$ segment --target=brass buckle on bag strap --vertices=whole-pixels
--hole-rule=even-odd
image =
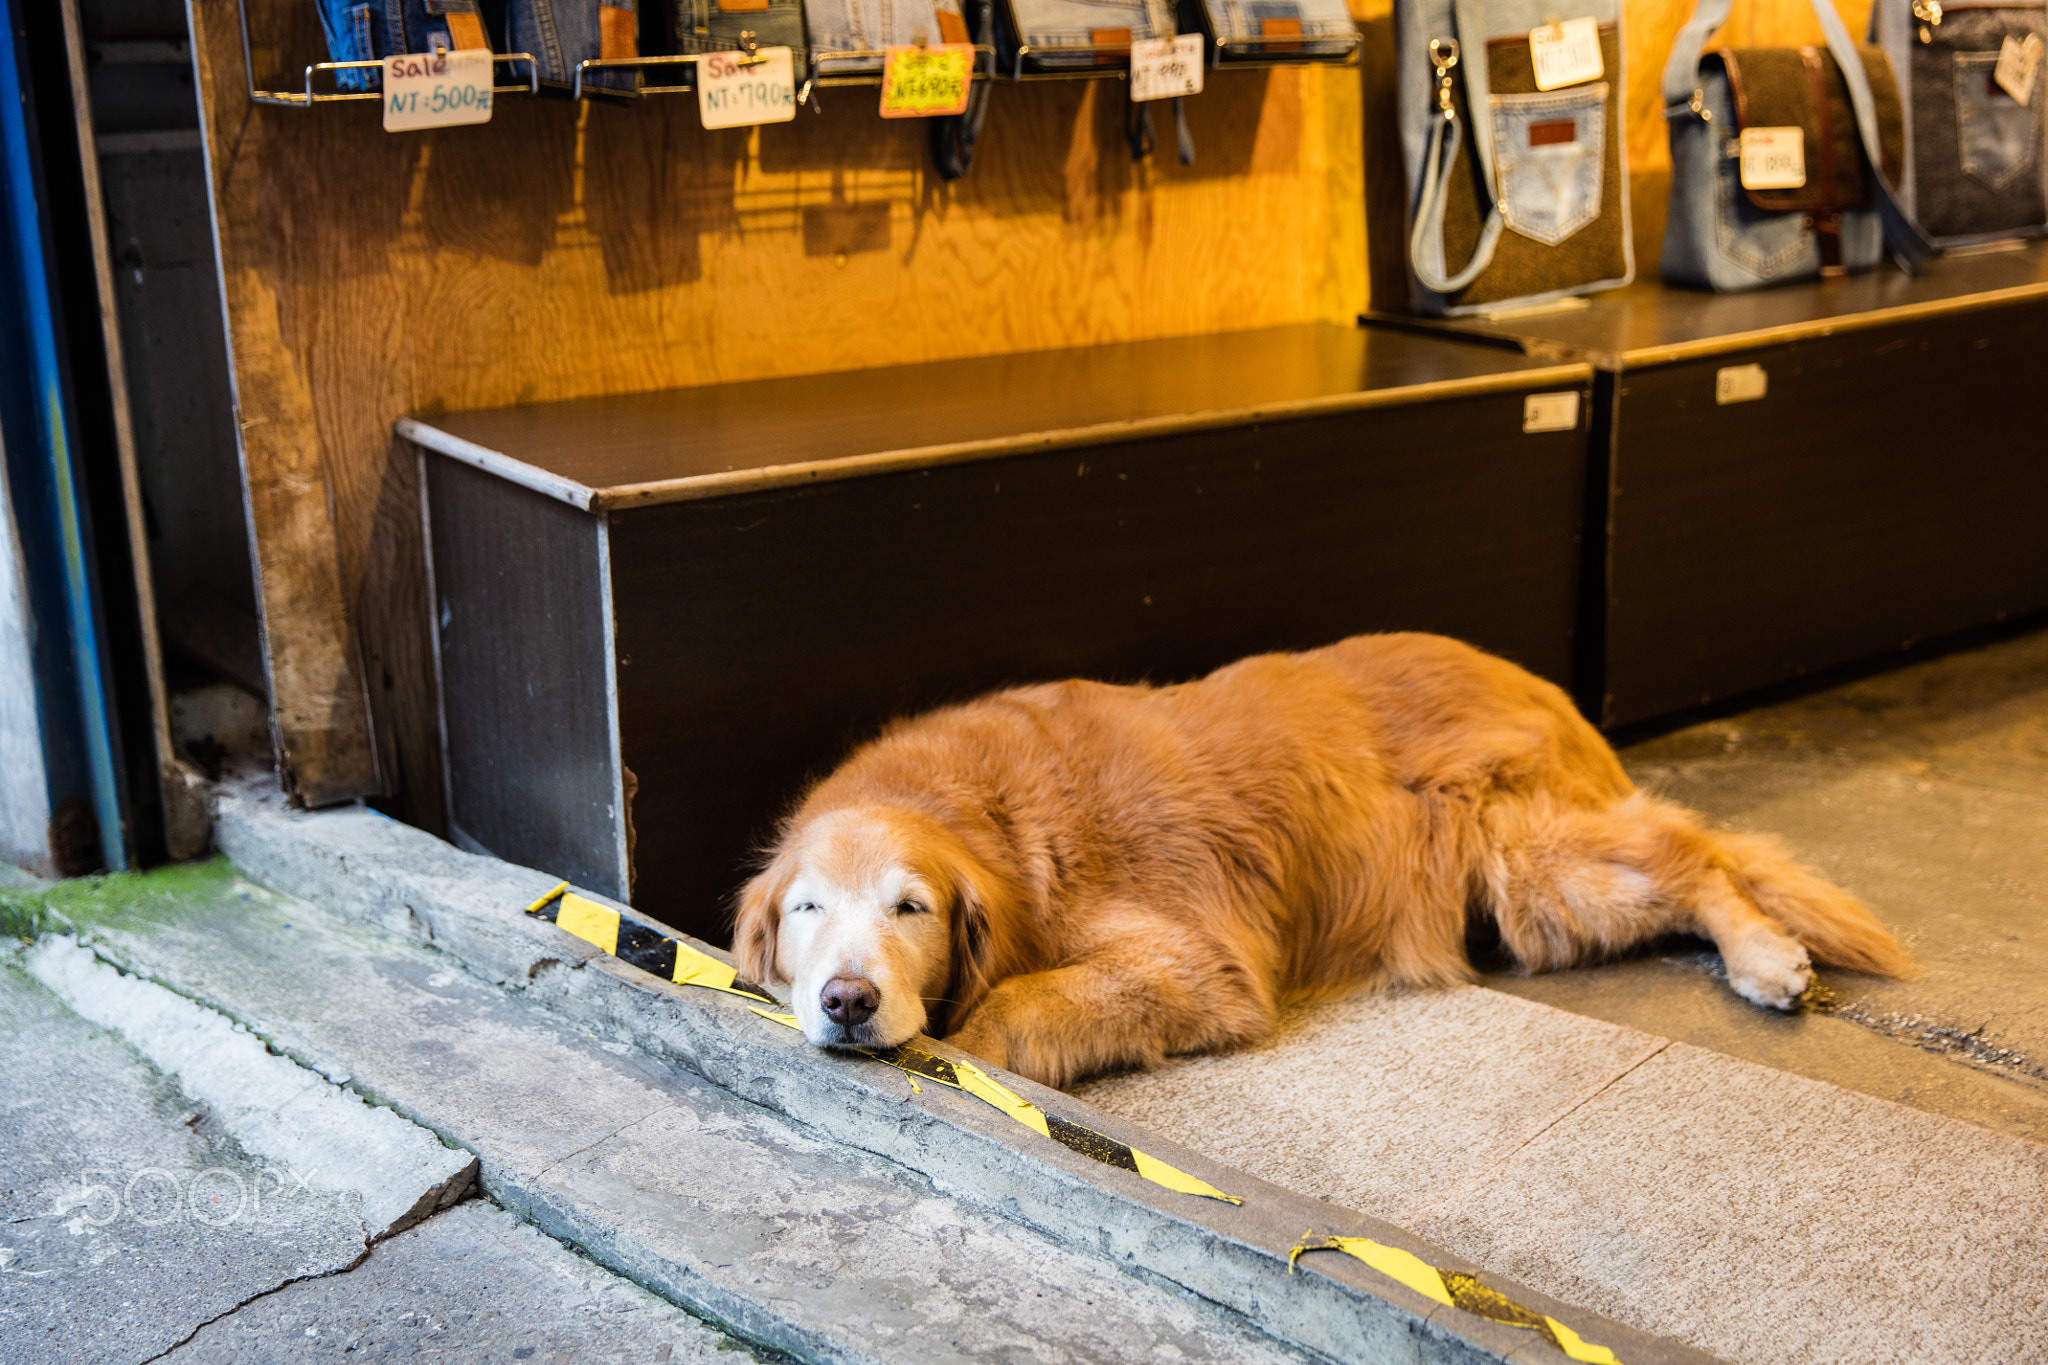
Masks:
[[[1448,122],[1456,122],[1456,114],[1453,103],[1454,82],[1451,73],[1459,63],[1460,47],[1456,38],[1430,39],[1428,51],[1438,79],[1437,98],[1441,115]]]
[[[1934,36],[1934,31],[1941,24],[1944,13],[1940,0],[1913,0],[1910,13],[1921,22],[1918,31],[1919,40],[1924,44],[1932,44]]]

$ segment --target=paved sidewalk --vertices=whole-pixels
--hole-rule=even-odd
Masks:
[[[1902,935],[1925,970],[1901,982],[1826,971],[1806,1011],[1787,1016],[1753,1008],[1728,991],[1710,946],[1678,939],[1624,962],[1533,977],[1494,972],[1480,989],[1344,1002],[1293,1015],[1279,1036],[1250,1051],[1085,1086],[1089,1100],[1295,1190],[1372,1212],[1546,1291],[1733,1359],[1776,1363],[2048,1359],[2048,1024],[2048,632],[2040,632],[1680,731],[1623,750],[1636,780],[1735,828],[1780,832],[1813,864],[1865,897]]]
[[[683,1365],[742,1365],[755,1358],[742,1344],[627,1280],[611,1274],[503,1210],[472,1200],[377,1245],[360,1266],[335,1276],[292,1283],[204,1326],[161,1360],[167,1365],[272,1365],[285,1360],[357,1360],[396,1356],[449,1361],[529,1361],[533,1365],[604,1361]]]
[[[1784,1018],[1750,1009],[1725,990],[1716,956],[1690,940],[1607,967],[1529,978],[1491,974],[1486,984],[1508,992],[2039,1141],[2048,1141],[2048,631],[2041,631],[1685,729],[1623,749],[1623,759],[1637,782],[1699,809],[1729,827],[1777,831],[1812,864],[1864,897],[1903,937],[1924,971],[1903,982],[1823,972],[1826,989],[1806,1013]]]
[[[1382,1217],[1551,1294],[1732,1360],[1781,1365],[2048,1359],[2048,1147],[1478,987],[1344,1001],[1294,1013],[1277,1036],[1249,1050],[1096,1083],[1080,1091],[1088,1101],[1290,1189]]]
[[[295,1279],[343,1271],[365,1257],[369,1237],[359,1207],[330,1193],[307,1188],[289,1171],[242,1150],[204,1107],[194,1105],[113,1034],[79,1018],[29,976],[16,949],[0,950],[0,1264],[0,1355],[14,1365],[82,1361],[141,1361],[171,1347],[202,1323]]]
[[[175,873],[161,895],[149,877],[106,882],[90,904],[79,887],[52,899],[105,956],[223,1009],[287,1056],[477,1154],[491,1199],[755,1342],[800,1358],[871,1363],[995,1359],[1133,1360],[1168,1350],[1187,1362],[1287,1365],[1303,1355],[1211,1306],[1120,1273],[1088,1250],[1061,1244],[942,1192],[905,1167],[803,1131],[663,1060],[591,1034],[469,973],[458,960],[252,884],[220,862]],[[209,1351],[260,1351],[280,1341],[286,1320],[316,1327],[317,1304],[352,1302],[348,1285],[308,1286],[193,1341]],[[510,1323],[476,1316],[486,1291],[459,1292],[448,1303],[471,1343],[509,1341]],[[382,1258],[419,1266],[450,1233],[437,1230]],[[392,1327],[391,1315],[367,1307],[341,1310],[357,1333]]]

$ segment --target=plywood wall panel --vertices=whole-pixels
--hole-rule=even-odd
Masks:
[[[395,790],[407,814],[435,823],[423,586],[410,467],[393,453],[389,424],[402,414],[1351,316],[1365,301],[1358,72],[1221,73],[1189,110],[1200,155],[1190,169],[1165,156],[1134,164],[1125,146],[1120,83],[1062,83],[998,89],[973,175],[947,186],[930,173],[923,124],[876,119],[871,90],[825,91],[823,114],[767,129],[704,133],[689,99],[655,98],[624,106],[504,97],[490,126],[386,136],[374,102],[301,111],[250,106],[235,0],[190,0],[282,753],[292,788],[313,804]],[[321,54],[309,3],[249,0],[256,72],[269,85]]]
[[[823,91],[824,113],[766,129],[703,132],[688,98],[651,98],[629,106],[504,97],[490,126],[386,136],[374,102],[297,111],[250,105],[235,0],[190,0],[280,748],[289,786],[314,805],[382,791],[430,827],[439,820],[422,568],[411,463],[393,452],[389,426],[397,415],[1352,316],[1367,303],[1398,307],[1405,299],[1390,0],[1354,0],[1367,43],[1358,68],[1217,75],[1189,107],[1198,164],[1179,167],[1162,114],[1162,154],[1135,164],[1124,147],[1122,86],[1104,81],[999,88],[973,174],[950,186],[931,174],[921,123],[877,120],[868,89]],[[1657,85],[1665,50],[1688,10],[1682,0],[1632,0],[1627,9],[1630,139],[1642,274],[1651,275],[1669,168]],[[322,54],[312,5],[304,0],[248,0],[257,76],[275,84]],[[1745,42],[1809,41],[1818,33],[1805,0],[1740,4],[1729,33]]]

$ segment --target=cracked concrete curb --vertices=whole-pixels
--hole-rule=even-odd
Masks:
[[[1041,1107],[1151,1153],[1247,1201],[1242,1208],[1177,1194],[1034,1138],[973,1098],[933,1085],[914,1096],[891,1067],[823,1053],[732,997],[662,983],[521,912],[559,879],[470,853],[364,809],[295,813],[269,791],[245,787],[216,796],[216,835],[221,848],[250,878],[445,951],[485,978],[533,997],[598,1034],[673,1060],[715,1085],[849,1145],[925,1174],[938,1187],[1133,1273],[1219,1305],[1279,1339],[1334,1360],[1559,1362],[1564,1356],[1533,1334],[1444,1307],[1344,1257],[1325,1256],[1311,1269],[1290,1275],[1287,1254],[1306,1230],[1372,1238],[1449,1269],[1483,1272],[1391,1225],[1259,1182],[1075,1099],[1000,1072],[1006,1084]],[[1636,1365],[1704,1361],[1710,1357],[1553,1300],[1496,1275],[1486,1282]],[[610,1229],[569,1225],[555,1210],[555,1230],[630,1277],[665,1288],[609,1245]],[[750,1317],[775,1317],[774,1305],[720,1305],[719,1314],[755,1335]]]
[[[349,1198],[357,1204],[370,1241],[385,1238],[460,1200],[472,1190],[479,1166],[473,1153],[444,1146],[433,1134],[389,1110],[369,1105],[285,1057],[272,1055],[259,1039],[217,1012],[149,981],[117,971],[69,935],[42,938],[26,955],[25,964],[32,975],[82,1018],[115,1031],[190,1097],[209,1108],[245,1150],[279,1163],[302,1184]]]

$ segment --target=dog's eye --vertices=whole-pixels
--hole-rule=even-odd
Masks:
[[[912,900],[907,900],[900,903],[896,908],[897,913],[903,915],[919,914],[926,913],[926,907],[920,903]]]
[[[815,903],[809,902],[803,902],[793,907],[791,913],[797,913],[816,912],[820,909]]]

